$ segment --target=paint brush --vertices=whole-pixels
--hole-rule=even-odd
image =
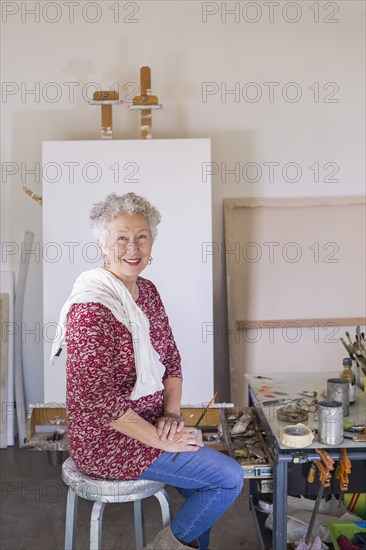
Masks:
[[[202,413],[194,426],[196,428],[199,426],[206,414],[211,404],[212,404],[216,397],[218,393],[219,392],[216,392],[209,402],[206,407]],[[178,452],[173,456],[172,461],[175,462],[179,454],[179,452]]]
[[[354,350],[353,349],[353,343],[350,337],[350,333],[347,331],[346,330],[345,334],[348,340],[350,345],[350,349]]]
[[[219,392],[216,392],[209,402],[208,404],[202,413],[195,425],[195,427],[198,427],[206,414],[211,404],[212,404],[216,397],[218,393]]]
[[[341,336],[340,340],[341,342],[344,346],[350,356],[352,357],[353,353],[353,352],[346,343],[345,341]]]

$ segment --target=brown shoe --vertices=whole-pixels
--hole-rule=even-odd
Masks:
[[[170,526],[168,526],[158,533],[158,534],[154,541],[146,546],[144,550],[177,550],[192,549],[192,547],[186,545],[178,540],[173,534],[171,530]]]

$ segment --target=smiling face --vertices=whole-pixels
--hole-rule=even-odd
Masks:
[[[107,224],[108,234],[107,241],[101,248],[106,258],[106,264],[108,264],[108,270],[123,282],[129,289],[136,281],[137,277],[147,265],[151,256],[152,246],[153,242],[148,223],[146,217],[141,214],[136,213],[131,215],[127,214],[121,214]]]

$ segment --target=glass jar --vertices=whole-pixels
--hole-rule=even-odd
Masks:
[[[351,405],[356,402],[356,378],[354,373],[352,370],[352,362],[351,358],[343,358],[343,370],[340,375],[340,378],[349,381],[349,404]]]

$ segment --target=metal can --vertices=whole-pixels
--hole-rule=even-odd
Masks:
[[[348,380],[343,379],[339,378],[332,378],[327,380],[327,399],[330,401],[337,401],[342,403],[343,409],[343,416],[349,416],[349,384]]]
[[[318,417],[319,423],[318,436],[319,442],[329,445],[337,445],[343,442],[343,405],[338,401],[320,401],[318,404]]]

